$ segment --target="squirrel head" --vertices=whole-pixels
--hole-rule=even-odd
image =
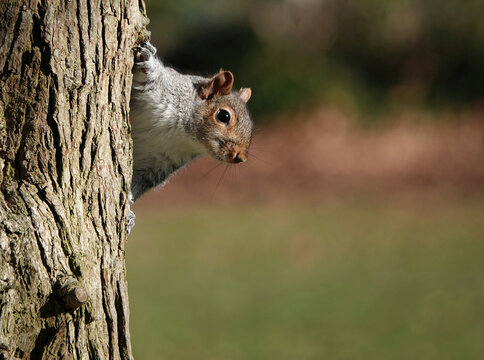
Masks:
[[[246,105],[250,98],[251,94],[251,89],[247,88],[243,88],[238,91],[232,91],[234,76],[230,71],[222,71],[199,85],[197,93],[201,101],[197,111],[197,115],[196,137],[204,146],[212,156],[221,161],[232,163],[244,162],[247,160],[248,150],[251,141],[253,129],[253,124]]]

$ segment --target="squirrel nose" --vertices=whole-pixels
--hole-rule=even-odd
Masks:
[[[244,162],[248,159],[247,158],[245,154],[241,152],[238,152],[234,154],[233,158],[233,162],[236,163]]]

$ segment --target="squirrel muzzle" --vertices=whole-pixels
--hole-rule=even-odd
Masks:
[[[233,163],[237,163],[244,162],[247,160],[246,152],[238,152],[234,154],[233,159]]]
[[[239,163],[247,161],[247,148],[243,146],[236,144],[231,144],[231,146],[229,146],[227,150],[226,155],[227,162],[234,163]]]

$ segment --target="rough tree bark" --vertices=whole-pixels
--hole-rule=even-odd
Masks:
[[[144,3],[137,0],[0,0],[0,359],[132,359],[128,323],[128,303],[124,248],[126,233],[127,194],[131,177],[131,145],[128,120],[133,44],[144,35]]]

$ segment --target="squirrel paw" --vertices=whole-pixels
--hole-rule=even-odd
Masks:
[[[135,225],[135,221],[134,221],[136,217],[133,211],[129,210],[129,212],[127,218],[127,231],[128,235],[130,234],[131,230],[134,226]]]
[[[135,57],[135,64],[140,65],[148,61],[155,55],[157,51],[155,47],[148,42],[143,42],[139,44],[141,45],[135,48],[134,59]]]

